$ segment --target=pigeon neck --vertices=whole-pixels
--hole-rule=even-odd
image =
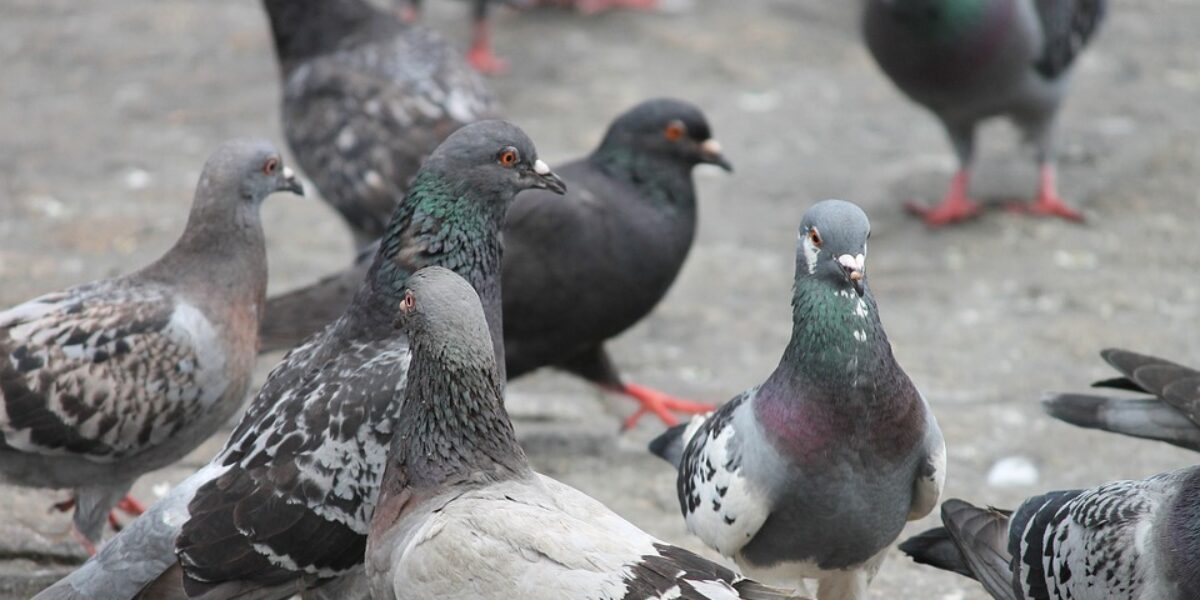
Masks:
[[[522,477],[531,473],[525,457],[518,443],[510,420],[502,403],[503,385],[493,365],[471,349],[426,343],[416,336],[413,340],[413,360],[409,368],[404,400],[390,455],[391,469],[404,479],[403,486],[415,490],[441,489],[459,484],[476,484]]]
[[[454,271],[470,283],[480,297],[492,336],[497,363],[503,377],[504,365],[500,285],[502,246],[498,222],[503,218],[493,214],[495,207],[508,204],[498,199],[472,197],[462,184],[453,184],[432,171],[421,171],[413,182],[405,199],[397,205],[386,233],[368,273],[367,281],[354,301],[362,313],[378,315],[377,324],[390,332],[395,309],[400,301],[409,277],[420,269],[429,266],[441,266]]]
[[[894,0],[880,10],[890,11],[890,18],[916,38],[931,43],[949,43],[974,35],[980,26],[989,22],[990,18],[997,16],[999,10],[1013,9],[1015,2],[1011,0],[917,0]],[[880,5],[883,0],[872,0],[876,5]]]
[[[639,151],[627,144],[606,140],[589,159],[602,171],[615,178],[629,182],[642,191],[645,198],[656,205],[673,207],[690,212],[695,212],[695,191],[691,173],[693,165],[673,157],[666,157]]]
[[[364,0],[262,0],[269,18],[278,57],[285,69],[292,64],[336,49],[347,34],[369,23],[387,19],[387,15],[376,9]]]

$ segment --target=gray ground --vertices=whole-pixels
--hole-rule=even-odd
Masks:
[[[665,15],[626,13],[587,18],[559,11],[500,16],[497,45],[513,64],[512,75],[494,81],[511,118],[529,131],[550,163],[578,156],[596,142],[609,118],[644,97],[670,94],[704,106],[738,172],[700,171],[702,222],[698,241],[678,283],[654,315],[612,345],[629,378],[698,399],[721,401],[762,379],[774,365],[787,338],[795,227],[807,205],[830,196],[861,202],[874,220],[869,275],[897,356],[934,406],[950,447],[949,494],[1005,507],[1036,491],[1146,475],[1189,464],[1193,455],[1158,445],[1076,430],[1043,417],[1036,402],[1042,390],[1078,388],[1108,374],[1095,352],[1113,344],[1200,363],[1200,251],[1193,230],[1200,217],[1197,99],[1200,90],[1200,2],[1190,0],[1117,1],[1101,38],[1081,62],[1063,123],[1062,190],[1091,218],[1087,227],[996,212],[954,230],[931,232],[902,212],[901,198],[939,196],[953,163],[937,123],[902,98],[874,67],[856,36],[856,2],[820,0],[699,0],[689,12]],[[134,269],[164,251],[182,227],[198,171],[208,151],[225,137],[254,134],[280,141],[276,70],[261,9],[251,0],[3,0],[0,22],[0,305],[7,306],[54,289]],[[546,373],[513,384],[510,403],[538,467],[584,490],[657,535],[699,549],[676,512],[672,472],[642,450],[659,425],[649,421],[627,436],[617,436],[617,417],[632,407],[563,376]],[[68,518],[45,510],[66,492],[0,487],[0,598],[21,598],[60,575],[82,556],[67,536]],[[274,290],[285,290],[342,265],[350,255],[350,240],[331,210],[313,199],[278,197],[265,207]],[[1008,126],[986,128],[977,193],[995,199],[1030,196],[1035,172]],[[873,598],[982,599],[979,588],[964,579],[916,567],[896,552],[873,587]],[[202,463],[221,443],[215,438],[180,465],[144,476],[134,493],[147,501]],[[1040,475],[1034,483],[989,486],[987,472],[999,459],[1016,456],[1029,459]],[[433,1],[433,21],[465,43],[466,5]],[[908,528],[913,534],[934,523],[927,519]],[[263,359],[263,373],[279,358]]]

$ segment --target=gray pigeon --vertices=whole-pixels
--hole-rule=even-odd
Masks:
[[[301,168],[314,182],[324,198],[345,218],[361,248],[382,236],[395,204],[402,198],[422,162],[450,133],[467,123],[495,116],[497,103],[487,85],[439,35],[419,25],[409,25],[364,0],[262,0],[271,24],[282,77],[284,132]]]
[[[143,508],[126,494],[139,475],[175,462],[200,444],[235,413],[247,393],[258,350],[256,331],[265,300],[267,265],[259,209],[263,198],[276,191],[303,192],[269,141],[235,140],[221,145],[204,166],[184,233],[171,249],[154,263],[132,274],[48,294],[0,312],[0,420],[0,478],[17,485],[73,489],[73,497],[57,508],[75,508],[73,533],[89,553],[93,553],[114,505],[135,514]]]
[[[803,217],[798,238],[791,339],[778,366],[764,383],[739,395],[712,414],[669,430],[651,444],[652,451],[677,466],[679,503],[689,529],[716,551],[735,560],[747,574],[768,583],[804,588],[804,579],[817,579],[819,600],[861,600],[891,544],[908,521],[922,518],[935,508],[944,483],[946,453],[942,435],[926,402],[894,358],[866,280],[865,263],[870,224],[860,207],[838,199],[816,203]]]
[[[365,541],[409,363],[409,341],[392,327],[395,309],[409,275],[428,265],[445,265],[468,279],[484,299],[497,355],[502,357],[500,307],[500,225],[510,201],[520,190],[539,186],[562,191],[563,184],[538,157],[532,143],[520,129],[506,122],[486,121],[466,126],[450,136],[426,161],[404,201],[399,204],[367,277],[347,312],[318,335],[289,353],[273,371],[222,450],[212,461],[148,513],[161,515],[153,522],[136,521],[86,566],[93,578],[66,578],[41,598],[74,598],[81,594],[111,599],[138,598],[283,598],[361,572]],[[141,555],[132,544],[118,544],[129,531],[153,552]],[[175,549],[178,561],[166,561],[156,552],[166,538]]]
[[[569,163],[559,171],[571,188],[565,200],[537,189],[520,194],[509,211],[504,233],[506,256],[503,267],[506,358],[509,378],[515,378],[547,365],[563,369],[609,390],[629,395],[643,405],[626,423],[627,427],[650,411],[672,426],[677,422],[670,411],[709,412],[713,407],[671,397],[652,389],[622,381],[603,344],[643,319],[668,291],[690,251],[697,224],[696,194],[692,174],[695,165],[707,163],[730,169],[703,113],[691,103],[666,98],[644,101],[615,119],[598,148],[585,158]],[[366,269],[366,253],[353,268],[284,297],[269,299],[263,329],[264,348],[278,348],[316,331],[343,310]]]
[[[941,120],[953,144],[960,165],[942,202],[933,208],[910,204],[909,208],[934,227],[974,217],[981,209],[968,195],[969,172],[974,152],[974,132],[980,121],[997,115],[1012,118],[1034,145],[1041,173],[1036,202],[1026,208],[1030,213],[1082,220],[1082,215],[1065,204],[1057,194],[1054,129],[1058,110],[1067,90],[1071,64],[1096,31],[1104,15],[1107,0],[867,0],[862,22],[867,46],[882,69],[904,93],[933,112]]]
[[[553,600],[616,600],[628,598],[672,598],[692,600],[792,598],[789,592],[767,588],[690,552],[659,541],[578,490],[531,471],[503,405],[504,380],[498,368],[487,321],[477,294],[464,279],[445,269],[430,267],[413,274],[399,306],[399,322],[411,343],[410,375],[368,539],[366,571],[374,599]]]
[[[1200,527],[1200,467],[1193,467],[1140,480],[1111,482],[1091,489],[1053,492],[1028,499],[1014,512],[980,508],[954,498],[943,503],[942,512],[944,527],[930,530],[903,543],[900,548],[918,562],[956,572],[978,580],[992,597],[999,600],[1052,599],[1095,600],[1137,599],[1150,600],[1193,600],[1200,597],[1200,539],[1194,534]]]
[[[1162,441],[1200,453],[1200,372],[1162,359],[1118,349],[1106,349],[1101,354],[1104,360],[1121,373],[1122,377],[1098,382],[1093,386],[1136,392],[1138,397],[1122,397],[1069,393],[1047,394],[1042,406],[1052,416],[1081,427],[1104,430],[1141,438]]]

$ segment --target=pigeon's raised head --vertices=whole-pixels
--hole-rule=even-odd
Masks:
[[[660,98],[644,101],[618,117],[610,127],[601,148],[612,152],[623,147],[631,147],[643,153],[648,153],[681,161],[690,166],[702,163],[713,164],[732,172],[732,165],[726,160],[703,112],[693,104],[678,99]]]
[[[396,326],[404,330],[416,349],[437,357],[459,363],[479,364],[495,360],[491,336],[478,294],[466,280],[449,269],[437,265],[421,269],[408,279],[398,310]]]
[[[277,148],[269,141],[253,138],[241,138],[227,141],[220,145],[210,156],[204,167],[198,189],[216,192],[210,196],[217,200],[237,198],[255,205],[274,192],[285,191],[303,195],[303,188],[290,168],[286,167]]]
[[[466,125],[449,136],[427,160],[423,169],[431,169],[446,179],[462,181],[470,189],[508,199],[520,191],[533,188],[546,189],[561,194],[567,190],[563,181],[553,173],[547,164],[539,159],[533,141],[518,127],[505,121],[489,120]]]
[[[814,205],[805,213],[800,226],[797,248],[797,277],[808,276],[826,279],[834,285],[852,288],[861,296],[864,290],[867,241],[870,235],[870,223],[864,211],[855,204],[840,200],[825,200]]]

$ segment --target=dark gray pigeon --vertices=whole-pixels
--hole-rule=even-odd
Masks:
[[[1100,395],[1069,393],[1049,393],[1043,400],[1043,408],[1054,417],[1081,427],[1104,430],[1141,438],[1162,441],[1200,453],[1200,372],[1162,359],[1118,349],[1106,349],[1100,355],[1123,376],[1099,382],[1093,386],[1136,392],[1138,397],[1119,397]]]
[[[804,589],[804,579],[817,579],[819,600],[860,600],[866,598],[867,587],[906,522],[924,517],[935,508],[944,483],[946,454],[942,434],[926,402],[894,358],[866,280],[865,265],[870,224],[859,206],[839,200],[818,202],[806,212],[799,230],[791,339],[777,368],[764,383],[739,395],[712,414],[668,430],[651,444],[651,451],[678,466],[678,499],[689,530],[723,555],[733,558],[748,575],[768,583]]]
[[[1200,539],[1194,534],[1200,527],[1200,467],[1193,467],[1140,480],[1111,482],[1091,489],[1053,492],[1028,499],[1014,512],[980,508],[958,499],[947,500],[941,508],[944,527],[931,530],[903,543],[899,548],[919,563],[957,572],[978,580],[992,597],[1001,600],[1069,599],[1078,600],[1114,600],[1119,599],[1192,600],[1200,597]]]
[[[0,313],[0,443],[0,478],[17,485],[73,489],[73,498],[56,506],[62,510],[75,509],[73,534],[93,554],[113,506],[137,515],[143,508],[126,494],[137,477],[183,458],[232,416],[245,398],[258,352],[257,328],[265,300],[267,265],[259,208],[264,197],[277,191],[303,192],[271,143],[261,140],[234,140],[221,145],[205,163],[183,235],[165,255],[141,270],[123,277],[93,282],[36,298]]]
[[[882,69],[904,93],[933,112],[941,120],[953,144],[960,166],[943,201],[933,209],[911,204],[909,208],[933,227],[973,218],[981,209],[968,195],[969,172],[974,152],[974,132],[980,121],[1003,115],[1014,120],[1036,148],[1036,158],[1041,171],[1037,200],[1027,208],[1030,213],[1082,220],[1082,215],[1065,204],[1057,194],[1055,163],[1056,151],[1054,130],[1059,107],[1066,94],[1071,65],[1096,31],[1105,13],[1107,0],[866,0],[863,25],[867,46]]]
[[[487,85],[439,35],[419,25],[409,25],[364,0],[262,0],[271,24],[282,77],[283,101],[283,130],[302,170],[313,180],[324,199],[344,217],[361,248],[382,236],[395,204],[402,198],[423,160],[451,133],[465,124],[496,115],[496,102]]]
[[[625,425],[629,426],[649,410],[672,426],[676,421],[670,410],[709,412],[713,407],[682,400],[621,380],[602,344],[632,326],[648,314],[669,289],[690,250],[696,227],[697,209],[692,170],[697,164],[708,163],[730,169],[702,111],[689,103],[672,99],[655,99],[640,104],[618,117],[595,152],[558,170],[571,188],[565,201],[541,190],[521,193],[510,210],[504,232],[507,251],[503,269],[506,355],[508,374],[512,379],[544,366],[560,367],[610,390],[628,394],[643,406]],[[286,296],[269,300],[263,328],[264,348],[278,348],[312,333],[337,315],[349,301],[355,281],[362,277],[367,265],[361,258],[353,268]]]
[[[669,598],[692,600],[793,598],[789,592],[767,588],[690,552],[659,541],[578,490],[531,471],[503,405],[504,379],[499,370],[479,296],[464,279],[445,269],[430,266],[412,276],[400,305],[399,323],[412,345],[410,372],[367,545],[366,571],[375,600],[422,599],[527,600]]]
[[[218,456],[149,512],[160,517],[146,524],[139,519],[85,567],[93,578],[66,578],[40,598],[74,598],[81,594],[113,599],[132,598],[283,598],[361,572],[365,540],[409,364],[409,341],[392,327],[401,293],[410,275],[429,264],[450,267],[468,279],[484,299],[497,355],[502,358],[499,267],[501,251],[498,229],[515,193],[534,186],[562,190],[562,183],[537,156],[533,144],[519,128],[505,122],[486,121],[467,126],[451,135],[423,165],[405,201],[399,204],[367,277],[344,316],[292,352],[275,368]],[[178,561],[166,561],[157,552],[164,538],[172,541]],[[142,554],[120,540],[128,533],[156,553]]]

